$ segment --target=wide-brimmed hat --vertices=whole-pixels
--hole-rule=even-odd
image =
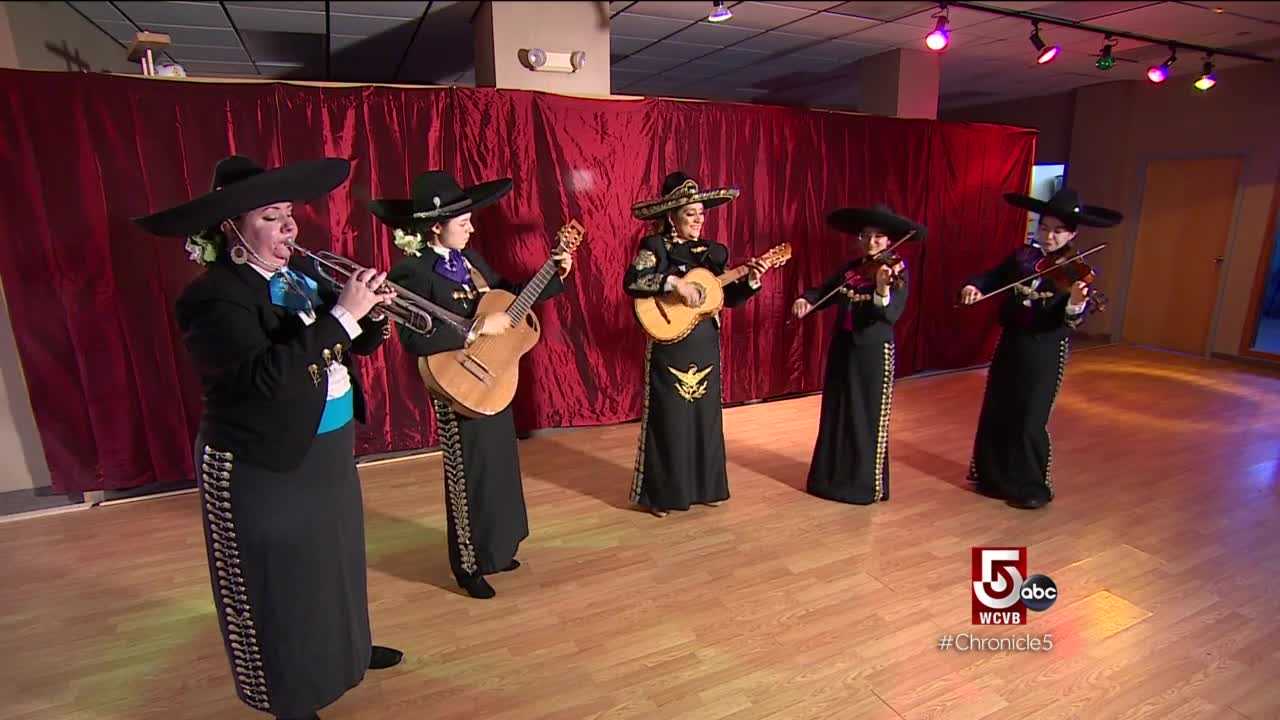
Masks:
[[[231,156],[217,162],[209,192],[179,205],[132,220],[155,235],[185,237],[199,233],[227,219],[237,217],[251,210],[277,202],[305,202],[324,195],[343,183],[350,172],[350,161],[340,158],[326,158],[306,161],[271,169],[264,169],[251,159],[241,156]]]
[[[1102,207],[1085,205],[1080,201],[1079,194],[1074,190],[1063,186],[1047,202],[1024,194],[1006,193],[1003,198],[1014,206],[1040,214],[1057,218],[1067,223],[1095,227],[1109,227],[1119,224],[1124,218],[1120,212]]]
[[[512,190],[513,182],[509,177],[485,182],[465,188],[461,187],[450,173],[440,170],[432,170],[421,174],[413,181],[410,199],[376,199],[369,202],[369,209],[374,215],[384,222],[395,227],[406,228],[416,223],[429,222],[441,222],[480,209],[497,201]]]
[[[737,188],[723,187],[700,189],[696,181],[684,172],[677,171],[669,174],[664,180],[660,197],[635,203],[632,208],[633,217],[640,220],[649,220],[657,218],[674,209],[695,203],[702,203],[705,210],[730,202],[741,193]]]
[[[828,215],[827,221],[830,226],[839,231],[852,234],[859,234],[865,227],[874,227],[879,229],[893,241],[897,241],[914,231],[911,240],[922,240],[928,231],[924,226],[897,214],[884,204],[877,204],[870,208],[849,207],[837,209]]]

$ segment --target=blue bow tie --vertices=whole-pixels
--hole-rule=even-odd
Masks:
[[[269,281],[270,294],[272,303],[295,313],[314,311],[315,306],[320,303],[317,283],[310,278],[288,268],[283,268],[272,275]],[[287,273],[289,280],[285,280]]]
[[[434,266],[435,271],[440,275],[462,285],[468,284],[470,276],[463,254],[455,249],[450,249],[447,256],[438,257]]]

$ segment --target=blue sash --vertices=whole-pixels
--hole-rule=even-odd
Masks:
[[[345,394],[337,398],[329,399],[326,403],[316,434],[321,435],[342,428],[353,419],[353,392],[350,388]]]

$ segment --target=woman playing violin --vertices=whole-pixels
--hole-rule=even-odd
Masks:
[[[1004,499],[1013,507],[1032,509],[1043,507],[1055,497],[1051,476],[1052,444],[1046,425],[1065,371],[1070,332],[1082,322],[1089,302],[1088,273],[1076,272],[1083,265],[1076,263],[1013,287],[1002,305],[1001,320],[1003,331],[990,369],[968,476],[981,494]],[[1121,214],[1109,209],[1082,205],[1076,192],[1065,187],[1046,202],[1022,194],[1005,194],[1008,203],[1040,214],[1038,247],[1020,247],[994,269],[971,278],[960,294],[962,304],[976,303],[987,293],[1037,273],[1075,254],[1072,243],[1080,226],[1111,227],[1123,220]]]
[[[811,289],[793,303],[793,314],[800,318],[817,309],[836,306],[835,334],[828,353],[819,430],[807,481],[808,493],[831,500],[863,505],[889,500],[888,431],[894,375],[894,325],[905,310],[908,294],[905,264],[886,250],[905,238],[922,239],[926,229],[880,205],[872,209],[846,208],[833,212],[827,220],[835,229],[858,236],[863,255],[850,262],[822,285]]]

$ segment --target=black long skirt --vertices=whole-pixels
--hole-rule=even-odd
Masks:
[[[632,502],[657,510],[687,510],[691,505],[723,501],[729,497],[722,415],[719,329],[713,319],[705,319],[685,338],[675,343],[649,343],[646,352],[646,379],[645,402],[631,496]]]
[[[981,492],[1017,502],[1054,499],[1054,491],[1051,474],[1052,460],[1052,442],[1046,426],[1062,382],[1069,350],[1069,339],[1011,333],[1006,332],[1000,339],[989,373],[969,471],[969,478]]]
[[[459,415],[446,403],[433,399],[444,458],[445,496],[449,558],[455,577],[492,574],[505,570],[516,556],[520,544],[530,534],[519,463],[516,433],[511,408],[496,415],[476,418]]]
[[[203,503],[203,521],[215,607],[239,698],[253,708],[282,717],[305,717],[330,704],[363,680],[371,657],[371,638],[368,612],[362,496],[353,456],[354,425],[317,436],[299,468],[282,474],[251,466],[197,438],[195,457]]]
[[[819,429],[807,481],[807,491],[815,496],[842,502],[863,505],[889,500],[888,436],[894,380],[894,344],[890,342],[859,345],[852,344],[848,333],[837,333],[828,356]]]

